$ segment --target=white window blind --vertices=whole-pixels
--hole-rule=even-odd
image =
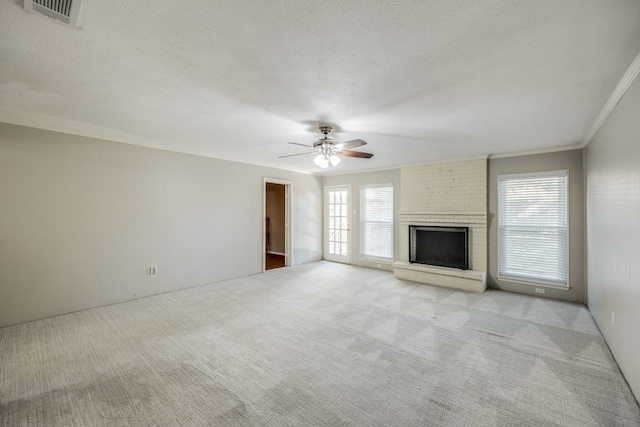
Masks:
[[[360,186],[360,216],[361,220],[360,227],[360,256],[363,258],[369,258],[393,261],[393,187],[390,183],[385,185],[365,186]]]
[[[498,250],[499,276],[509,278],[555,285],[567,286],[568,252],[568,170],[530,174],[504,175],[498,176],[499,245]]]

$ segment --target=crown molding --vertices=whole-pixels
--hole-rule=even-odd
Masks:
[[[620,81],[598,116],[584,140],[581,146],[583,149],[588,145],[602,125],[622,97],[626,92],[637,76],[640,72],[640,52],[638,54]]]
[[[580,143],[575,145],[568,145],[559,147],[555,147],[533,150],[516,152],[508,153],[502,153],[492,154],[487,158],[492,159],[506,158],[524,156],[529,155],[544,154],[556,152],[576,150],[582,149],[583,147]]]

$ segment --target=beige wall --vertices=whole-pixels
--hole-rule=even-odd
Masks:
[[[372,172],[348,174],[332,176],[325,176],[322,181],[323,186],[351,185],[351,194],[352,198],[351,203],[352,212],[351,221],[351,264],[365,267],[376,268],[379,264],[383,270],[393,271],[392,262],[372,261],[360,258],[360,185],[387,184],[393,184],[394,198],[394,260],[398,260],[400,255],[400,222],[398,216],[400,208],[400,169],[387,170]]]
[[[293,181],[292,216],[292,261],[294,265],[319,260],[321,256],[322,228],[322,190],[320,178],[304,174],[146,148],[4,124],[0,124],[0,326],[4,326],[261,272],[263,248],[263,182],[264,176]],[[147,269],[152,265],[158,266],[158,276],[151,279]]]
[[[569,169],[569,177],[569,290],[561,290],[550,288],[544,288],[546,297],[576,302],[584,303],[586,290],[584,272],[584,194],[583,161],[582,150],[573,150],[560,152],[493,159],[489,160],[489,212],[488,216],[489,228],[489,258],[488,287],[526,294],[541,296],[534,291],[537,286],[498,279],[498,257],[497,182],[498,175],[506,174],[525,173]]]
[[[636,78],[585,150],[586,201],[587,223],[587,256],[588,306],[620,367],[637,398],[640,399],[640,79]]]

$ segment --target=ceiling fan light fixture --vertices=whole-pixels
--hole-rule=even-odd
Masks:
[[[318,166],[324,169],[325,167],[326,169],[329,165],[329,160],[322,154],[318,154],[314,159],[314,163]]]
[[[294,142],[288,142],[291,144],[312,148],[311,152],[279,156],[279,158],[306,155],[310,154],[315,155],[314,162],[320,168],[325,169],[331,166],[335,167],[339,165],[341,161],[341,156],[360,158],[372,158],[373,154],[349,150],[352,148],[359,147],[367,144],[364,140],[358,139],[343,142],[339,142],[332,138],[328,137],[328,133],[333,129],[329,126],[320,126],[320,130],[324,136],[311,145]]]

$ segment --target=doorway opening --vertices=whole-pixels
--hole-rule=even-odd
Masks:
[[[266,178],[264,185],[264,246],[263,271],[283,267],[290,266],[289,250],[290,246],[289,223],[289,204],[290,182]]]

